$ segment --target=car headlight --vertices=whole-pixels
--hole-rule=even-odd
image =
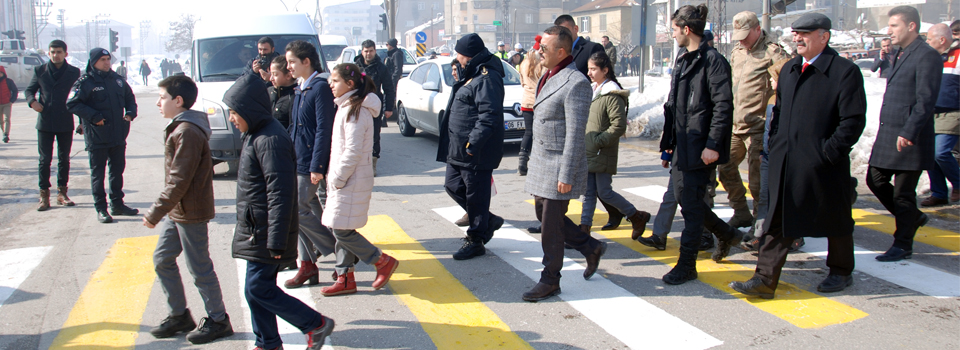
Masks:
[[[203,99],[203,105],[204,111],[207,115],[209,123],[211,129],[216,129],[227,130],[227,116],[222,106],[218,103],[209,100]]]

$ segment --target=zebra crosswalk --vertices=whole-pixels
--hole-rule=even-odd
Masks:
[[[516,318],[489,304],[504,299],[519,303],[519,295],[498,296],[495,300],[466,286],[449,268],[450,260],[430,250],[389,215],[372,215],[360,233],[401,263],[387,288],[374,297],[393,296],[380,302],[392,303],[405,310],[436,349],[537,348],[535,335],[517,331]],[[582,257],[572,249],[564,260],[562,294],[541,304],[559,303],[579,313],[614,342],[629,348],[707,349],[727,344],[728,336],[664,305],[660,295],[656,302],[621,283],[616,277],[624,264],[601,261],[600,272],[588,281],[578,277],[584,267]],[[151,256],[158,236],[118,238],[96,270],[90,276],[49,348],[135,348],[149,327],[142,326],[149,298],[158,298]],[[715,263],[705,253],[698,262],[699,282],[716,290],[728,309],[755,309],[778,319],[786,328],[811,329],[838,327],[874,317],[861,303],[852,303],[842,294],[826,295],[815,292],[810,285],[794,283],[789,277],[781,285],[774,300],[751,299],[726,287],[730,281],[750,278],[755,263],[741,258]],[[857,246],[857,272],[935,298],[960,298],[960,274],[914,262],[878,263],[873,258],[877,251]],[[508,220],[486,246],[488,253],[527,279],[508,282],[531,287],[540,279],[542,252],[538,236],[517,228],[519,222]],[[16,293],[19,286],[49,256],[50,246],[0,251],[0,313],[5,300]],[[670,237],[666,252],[647,248],[630,239],[630,227],[602,232],[595,226],[593,234],[615,246],[622,258],[669,267],[676,263],[678,242]],[[249,348],[253,346],[249,311],[244,301],[234,306],[233,323],[237,333],[226,342],[208,348]],[[436,207],[429,211],[443,224],[435,229],[449,233],[466,231],[452,224],[464,214],[460,207]],[[284,289],[287,293],[316,308],[334,299],[348,304],[353,300],[341,297],[327,298],[319,295],[319,288]],[[666,189],[663,185],[625,188],[624,193],[644,201],[646,208],[658,202]],[[301,331],[281,320],[278,324],[285,349],[303,349],[307,343]],[[236,279],[220,281],[224,289],[232,288],[242,297],[246,262],[238,259],[227,265],[221,260],[217,266],[236,266]],[[825,258],[826,242],[822,239],[808,239],[802,253],[817,261]],[[885,215],[869,213],[856,221],[860,228],[884,232]],[[577,223],[582,209],[579,201],[571,201],[567,215]],[[952,232],[927,231],[948,248]],[[347,342],[335,331],[324,346],[326,350],[338,348],[338,341]],[[296,271],[284,271],[278,275],[278,284],[293,276]],[[722,217],[729,217],[733,211],[719,205],[715,210]],[[597,210],[595,222],[605,222],[605,213]],[[360,303],[350,307],[363,313],[368,306]]]

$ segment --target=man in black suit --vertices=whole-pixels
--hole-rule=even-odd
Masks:
[[[850,176],[849,153],[865,127],[866,99],[862,74],[853,62],[842,58],[829,45],[831,22],[824,14],[810,13],[801,17],[791,25],[799,56],[792,59],[783,66],[777,85],[776,101],[769,124],[769,204],[754,277],[747,281],[730,283],[731,288],[746,295],[773,299],[790,246],[795,239],[806,236],[828,237],[827,265],[830,274],[816,287],[821,292],[839,292],[852,284],[852,272],[854,268],[853,220],[852,215],[853,183],[847,180]]]
[[[897,261],[911,257],[914,236],[918,228],[926,224],[928,217],[917,208],[916,188],[923,170],[934,167],[935,141],[933,114],[940,87],[943,63],[939,53],[919,37],[920,16],[915,8],[908,6],[897,6],[889,11],[888,26],[892,44],[901,48],[892,52],[893,64],[889,74],[880,114],[880,124],[871,154],[866,182],[868,186],[883,205],[896,219],[895,239],[892,247],[875,258],[880,261]]]
[[[67,44],[60,40],[53,40],[48,46],[49,62],[34,68],[34,75],[25,92],[28,106],[39,113],[37,123],[40,159],[39,173],[40,203],[37,210],[42,211],[49,209],[50,171],[54,141],[56,141],[58,150],[58,162],[57,183],[58,187],[57,204],[71,207],[75,203],[67,196],[70,162],[70,153],[73,139],[74,123],[73,115],[67,109],[66,102],[73,86],[80,76],[80,70],[66,63]]]
[[[578,36],[579,26],[577,26],[572,16],[565,14],[557,17],[553,24],[564,27],[569,30],[574,38],[573,47],[571,54],[578,70],[590,79],[587,75],[589,57],[596,52],[604,52],[603,46],[599,44]],[[608,223],[601,228],[604,230],[610,230],[618,228],[624,216],[614,207],[602,200],[598,200],[608,213]]]

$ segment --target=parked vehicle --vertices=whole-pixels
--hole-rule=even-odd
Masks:
[[[356,56],[360,54],[361,48],[360,46],[349,46],[342,50],[338,63],[353,63]],[[416,67],[418,63],[416,59],[409,51],[402,47],[398,48],[403,52],[404,60],[404,64],[402,76],[405,77]],[[384,45],[376,45],[377,54],[381,60],[386,60],[388,48]]]
[[[329,68],[333,68],[337,64],[342,52],[348,45],[347,39],[345,36],[337,35],[319,35],[320,42],[323,47],[321,54],[321,58],[326,61]]]
[[[410,137],[415,135],[417,128],[434,135],[439,135],[439,119],[447,105],[454,81],[451,65],[453,58],[449,57],[439,57],[435,59],[425,61],[414,68],[409,76],[400,80],[397,91],[397,112],[399,128],[402,135]],[[520,73],[506,62],[502,62],[506,75],[504,79],[504,101],[503,105],[505,134],[504,138],[506,143],[520,143],[525,129],[524,121],[521,114],[520,103],[523,92]]]
[[[210,140],[211,153],[214,163],[229,162],[232,168],[238,159],[241,146],[241,133],[228,122],[228,108],[222,99],[225,91],[232,86],[235,80],[250,68],[248,64],[257,54],[257,42],[261,37],[268,36],[274,40],[276,50],[282,54],[285,46],[290,42],[296,40],[303,40],[311,43],[322,53],[322,48],[312,21],[303,13],[297,14],[266,15],[240,19],[235,16],[210,16],[198,21],[194,30],[193,46],[191,56],[191,77],[196,81],[199,91],[198,98],[192,109],[207,113],[212,133]],[[324,72],[328,72],[326,61],[322,61]],[[241,27],[236,23],[245,23]]]
[[[875,75],[875,73],[871,71],[871,69],[874,63],[874,59],[859,59],[854,62],[860,69],[864,77],[871,77]]]
[[[13,51],[0,51],[0,65],[2,65],[7,73],[8,78],[12,80],[21,89],[26,89],[33,76],[34,68],[45,63],[49,60],[47,57],[34,52],[19,50]]]

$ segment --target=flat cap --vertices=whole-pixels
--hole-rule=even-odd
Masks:
[[[819,13],[808,13],[803,15],[791,24],[792,32],[810,32],[818,29],[831,30],[831,20],[823,14]]]

